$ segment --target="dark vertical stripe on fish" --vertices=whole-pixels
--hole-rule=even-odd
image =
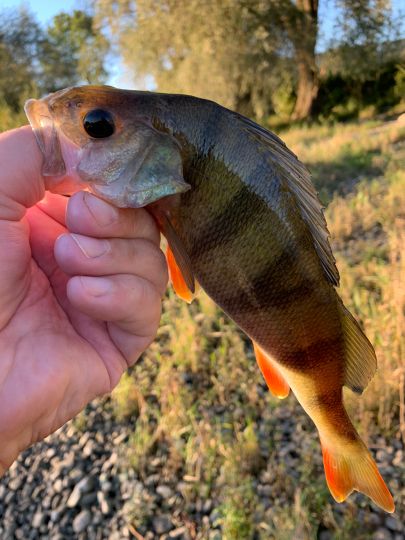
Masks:
[[[218,214],[214,214],[212,220],[200,227],[192,233],[192,249],[191,256],[196,257],[213,247],[217,247],[219,242],[223,245],[239,236],[242,230],[256,218],[258,207],[258,202],[257,197],[253,196],[247,186],[241,184],[241,188],[228,203],[226,207],[220,210]],[[240,211],[243,206],[244,212]],[[191,203],[193,195],[191,194]]]

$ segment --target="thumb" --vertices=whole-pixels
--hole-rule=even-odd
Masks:
[[[7,220],[18,221],[24,216],[26,208],[30,207],[43,198],[45,190],[43,178],[41,174],[42,157],[30,125],[24,127],[5,132],[0,134],[0,220]]]
[[[41,173],[42,157],[30,127],[25,126],[20,128],[0,134],[0,271],[0,329],[6,325],[22,300],[29,286],[29,268],[31,257],[29,241],[29,231],[27,222],[23,219],[27,208],[33,205],[43,198],[45,192],[43,179]]]

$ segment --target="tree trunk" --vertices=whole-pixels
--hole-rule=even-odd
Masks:
[[[305,55],[301,55],[297,54],[297,68],[298,74],[297,97],[295,105],[291,117],[294,120],[301,120],[307,118],[311,113],[313,103],[317,95],[319,87],[316,71],[313,68],[313,64],[315,60],[313,55],[313,63],[311,58],[305,58]]]
[[[310,115],[313,103],[317,95],[319,87],[317,73],[317,68],[315,56],[315,51],[318,29],[318,0],[296,0],[296,6],[297,12],[294,24],[290,26],[290,37],[294,45],[298,76],[297,93],[297,98],[293,112],[291,116],[292,120],[302,120]]]

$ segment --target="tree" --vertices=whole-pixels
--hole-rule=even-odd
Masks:
[[[149,75],[153,76],[159,90],[190,93],[217,100],[225,105],[259,117],[275,108],[274,97],[280,90],[282,81],[291,80],[296,98],[291,117],[298,120],[305,118],[310,114],[319,86],[316,50],[318,35],[318,0],[212,0],[204,2],[193,0],[94,0],[99,20],[106,21],[116,39],[125,63],[138,79]],[[345,15],[340,24],[349,24],[353,35],[362,36],[366,31],[371,41],[380,39],[380,22],[386,20],[388,3],[384,0],[335,0],[335,5],[340,7]]]
[[[292,46],[297,73],[296,101],[292,116],[292,120],[299,120],[307,117],[311,112],[312,105],[317,95],[319,87],[315,53],[318,31],[318,0],[277,0],[267,3],[265,11],[260,13],[252,6],[252,10],[256,15],[258,25],[263,24],[267,26],[271,32],[276,27],[280,29]]]
[[[79,83],[94,83],[103,82],[106,77],[105,60],[108,49],[108,42],[101,32],[95,29],[93,15],[76,9],[72,14],[62,13],[55,16],[47,28],[41,28],[34,16],[27,10],[23,8],[18,10],[0,13],[0,104],[12,114],[20,112],[25,99]]]
[[[342,37],[339,41],[335,40],[332,42],[335,62],[335,70],[344,76],[350,76],[355,72],[357,80],[364,81],[371,75],[376,78],[379,70],[384,69],[388,58],[395,55],[397,45],[393,38],[397,30],[390,16],[390,3],[386,0],[373,0],[364,4],[364,0],[340,0],[343,8],[339,23],[339,27],[342,33]]]
[[[38,74],[38,48],[43,38],[43,33],[33,16],[25,8],[15,12],[8,12],[3,14],[0,26],[0,101],[16,113],[21,105],[21,99],[35,93],[36,85],[35,81]]]
[[[108,48],[108,43],[105,37],[94,28],[92,15],[80,10],[74,10],[72,14],[62,12],[56,15],[47,29],[45,37],[42,43],[39,60],[41,65],[43,78],[42,85],[47,91],[51,91],[79,83],[99,83],[105,80],[107,74],[104,63]]]

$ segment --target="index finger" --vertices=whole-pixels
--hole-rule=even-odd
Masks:
[[[70,232],[77,233],[98,238],[143,238],[151,241],[157,245],[160,243],[160,233],[156,223],[151,214],[144,209],[118,208],[90,193],[81,191],[73,195],[68,202],[66,217],[66,224]]]
[[[44,181],[41,173],[42,161],[42,156],[30,126],[23,126],[0,134],[0,220],[19,221],[24,216],[26,209],[32,206],[43,198],[45,192]]]

